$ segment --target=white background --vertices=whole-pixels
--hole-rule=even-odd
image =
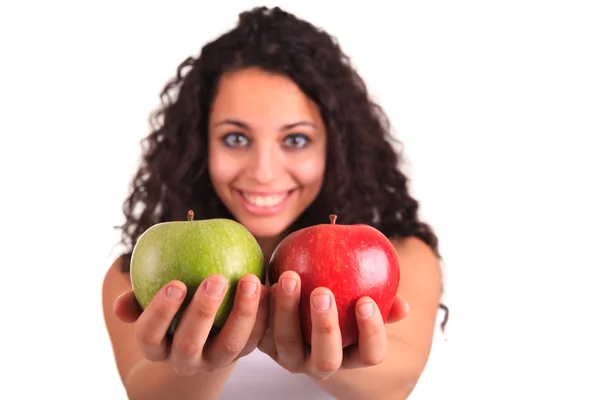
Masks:
[[[600,17],[596,1],[404,1],[396,3],[370,0],[350,2],[281,1],[276,3],[336,35],[390,115],[410,162],[414,193],[422,203],[423,215],[439,232],[447,279],[447,301],[452,310],[446,342],[439,335],[432,356],[414,399],[527,399],[540,398],[599,399],[599,355],[598,300],[599,241]],[[101,285],[104,273],[118,253],[118,232],[111,227],[121,222],[120,207],[139,156],[139,140],[148,132],[147,115],[158,103],[158,93],[183,58],[197,54],[202,45],[235,24],[238,12],[259,4],[249,1],[233,1],[225,6],[214,2],[165,0],[141,3],[41,1],[3,2],[0,8],[0,107],[1,241],[2,372],[0,398],[125,399],[115,368],[101,310]]]

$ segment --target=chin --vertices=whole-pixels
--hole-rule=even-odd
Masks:
[[[280,222],[268,222],[263,220],[257,219],[259,220],[253,219],[243,218],[238,221],[243,225],[250,231],[252,235],[258,238],[267,238],[276,237],[282,234],[287,228],[289,224],[284,224]]]

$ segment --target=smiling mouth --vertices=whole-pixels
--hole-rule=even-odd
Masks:
[[[278,205],[285,201],[294,190],[290,190],[285,192],[281,192],[268,194],[257,194],[243,191],[239,191],[244,200],[254,206],[261,207],[273,207]]]

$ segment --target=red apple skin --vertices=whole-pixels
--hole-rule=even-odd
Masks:
[[[287,270],[295,271],[300,276],[301,282],[300,312],[302,335],[306,344],[311,345],[311,315],[310,296],[313,290],[319,287],[326,287],[332,291],[337,305],[343,347],[358,344],[358,329],[355,310],[357,300],[365,296],[372,298],[378,306],[384,321],[386,322],[398,290],[400,279],[400,267],[397,252],[390,240],[378,230],[370,226],[362,224],[345,225],[335,224],[336,216],[332,215],[330,224],[321,224],[312,226],[293,232],[284,238],[276,248],[271,258],[269,268],[269,280],[271,284],[278,282],[280,275]]]

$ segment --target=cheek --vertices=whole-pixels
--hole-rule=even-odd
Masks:
[[[320,186],[324,178],[325,162],[323,158],[319,157],[309,157],[302,160],[298,160],[293,167],[294,175],[299,183],[305,186],[312,187]]]
[[[209,150],[208,164],[209,174],[214,186],[229,184],[238,174],[238,166],[236,162],[217,148],[211,147]]]

